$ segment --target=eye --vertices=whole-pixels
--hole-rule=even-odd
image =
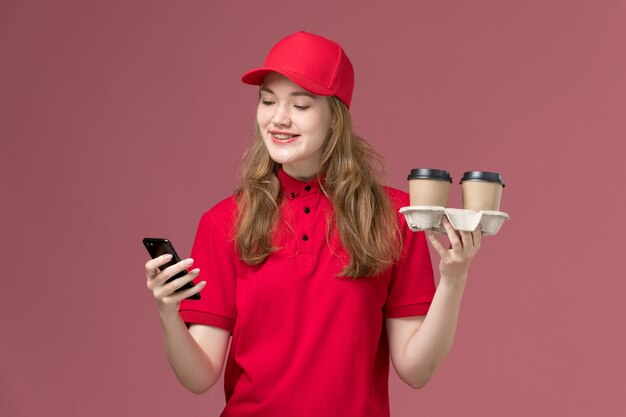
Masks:
[[[274,104],[274,102],[272,101],[265,100],[261,100],[261,103],[264,105],[268,106]]]
[[[309,108],[311,106],[302,106],[294,105],[295,108],[299,110],[305,110]]]

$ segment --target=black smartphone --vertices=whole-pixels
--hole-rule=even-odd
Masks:
[[[158,269],[162,270],[181,261],[170,241],[163,238],[144,238],[143,243],[150,255],[153,259],[166,254],[171,254],[173,258],[169,261]],[[184,270],[165,281],[169,282],[187,274],[187,270]],[[189,282],[175,292],[178,292],[194,286],[193,282]],[[197,293],[187,298],[196,300],[201,298],[199,293]]]

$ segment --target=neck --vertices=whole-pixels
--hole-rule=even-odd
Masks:
[[[292,165],[282,165],[283,169],[289,176],[293,178],[304,182],[308,182],[316,178],[318,174],[318,170],[311,167],[296,167]]]

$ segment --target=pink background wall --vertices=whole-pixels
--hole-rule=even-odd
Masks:
[[[147,257],[140,238],[155,235],[169,237],[184,257],[189,253],[200,214],[236,188],[238,160],[251,135],[257,90],[239,82],[242,72],[261,63],[269,47],[278,39],[301,28],[341,41],[356,67],[357,82],[352,111],[358,132],[370,140],[388,161],[388,183],[402,189],[410,167],[448,168],[455,179],[450,206],[460,206],[459,178],[466,169],[501,171],[506,181],[502,209],[512,215],[497,237],[487,238],[472,268],[454,348],[433,381],[423,390],[412,390],[391,373],[390,391],[392,416],[626,416],[626,335],[623,322],[626,285],[624,270],[624,156],[626,152],[626,1],[409,1],[397,2],[329,1],[191,2],[123,1],[5,1],[0,2],[0,91],[1,185],[0,416],[218,416],[224,403],[221,383],[205,395],[197,397],[180,387],[164,358],[157,314],[144,282],[143,265]]]

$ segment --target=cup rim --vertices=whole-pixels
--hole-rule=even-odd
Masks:
[[[451,177],[449,171],[436,169],[426,168],[413,168],[407,178],[407,180],[422,179],[436,180],[447,181],[451,183],[453,182]]]
[[[481,171],[468,171],[464,173],[464,174],[459,183],[462,184],[465,182],[472,181],[488,182],[497,183],[505,187],[505,183],[501,175],[501,174],[495,172]]]

